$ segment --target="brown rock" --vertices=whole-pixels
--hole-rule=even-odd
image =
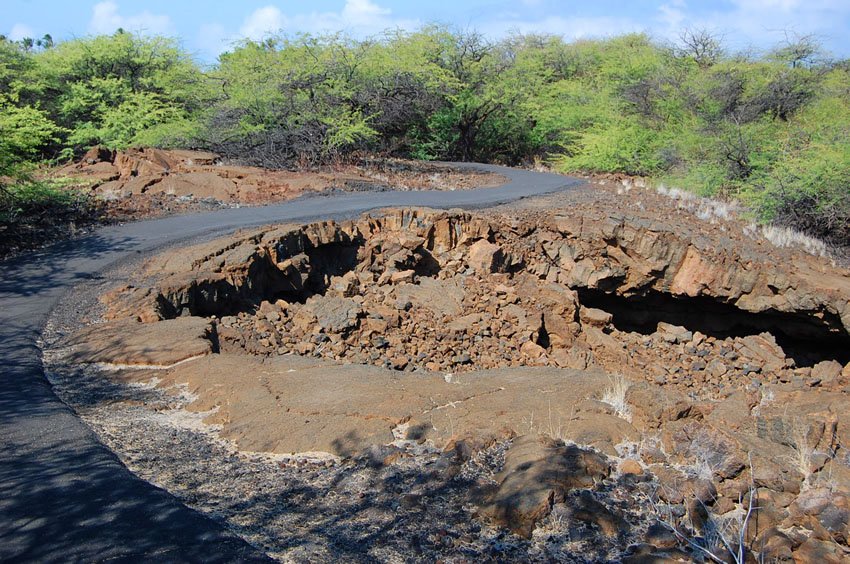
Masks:
[[[501,267],[504,257],[501,247],[483,239],[476,242],[470,247],[467,260],[470,266],[479,274],[487,274],[497,272]]]
[[[192,317],[183,317],[178,319],[147,323],[116,321],[90,326],[77,332],[66,341],[73,351],[68,358],[71,362],[84,363],[103,363],[134,366],[171,366],[186,360],[210,354],[215,351],[215,328],[207,319]]]
[[[522,536],[529,537],[537,521],[548,515],[554,502],[564,500],[567,492],[575,488],[587,488],[610,474],[610,467],[607,461],[598,454],[543,437],[526,436],[516,439],[507,453],[504,468],[497,477],[499,484],[494,492],[490,493],[483,502],[479,514],[505,527]]]
[[[644,540],[647,543],[657,548],[673,548],[678,546],[679,542],[676,536],[670,528],[660,523],[656,522],[648,527]]]
[[[362,313],[362,308],[355,300],[348,298],[342,298],[330,296],[315,296],[307,301],[304,308],[315,316],[320,327],[327,331],[337,333],[342,332],[357,326],[359,317]]]
[[[700,413],[694,409],[693,404],[681,393],[674,390],[661,389],[644,383],[639,383],[631,386],[628,393],[628,402],[631,408],[634,421],[648,428],[659,428],[665,423],[693,417],[701,417]]]
[[[582,334],[590,347],[595,351],[604,351],[617,357],[625,361],[626,357],[623,344],[612,336],[595,327],[587,326],[583,328]]]
[[[821,527],[827,531],[830,538],[846,543],[850,524],[850,499],[845,495],[826,488],[815,488],[801,492],[795,501],[789,507],[790,514],[798,520],[803,516],[812,516],[816,518]]]
[[[557,366],[564,368],[569,368],[581,370],[586,369],[590,363],[590,352],[576,346],[568,348],[554,348],[550,356]]]
[[[814,538],[809,538],[793,552],[794,561],[799,564],[810,564],[814,563],[823,564],[840,564],[847,561],[848,554],[841,546],[833,542],[821,540]]]
[[[785,534],[774,527],[763,532],[755,542],[754,546],[760,547],[759,552],[764,561],[771,562],[776,562],[789,561],[793,559],[792,550],[794,547],[794,542]]]
[[[546,350],[542,347],[531,341],[524,342],[520,348],[521,353],[527,358],[533,361],[537,360],[546,355]]]
[[[212,172],[194,172],[188,173],[169,175],[148,189],[151,192],[179,195],[190,195],[196,198],[211,198],[225,202],[234,200],[238,192],[237,187],[235,183]]]
[[[779,370],[785,367],[786,363],[786,356],[784,352],[770,333],[762,333],[762,334],[748,336],[740,339],[740,343],[739,350],[742,355],[754,360],[763,366],[763,370],[767,372],[771,372]]]
[[[360,286],[360,281],[356,272],[350,271],[339,277],[334,277],[331,283],[331,289],[339,294],[343,297],[352,297],[357,294]]]
[[[582,324],[588,325],[600,328],[604,328],[613,320],[613,315],[600,309],[581,307],[579,313],[579,318]]]
[[[558,514],[569,521],[580,521],[591,524],[599,528],[603,535],[609,538],[618,538],[628,530],[628,525],[622,517],[595,499],[593,493],[588,490],[581,490],[574,496],[568,497],[562,505]]]
[[[631,459],[624,459],[619,465],[618,469],[621,474],[626,475],[639,475],[643,474],[643,468],[637,460]]]
[[[812,368],[811,375],[812,380],[818,381],[822,385],[825,387],[831,387],[838,384],[842,373],[842,365],[836,361],[832,360],[833,361],[824,361],[817,364]]]
[[[115,152],[99,145],[97,145],[90,148],[85,154],[82,159],[82,162],[91,165],[98,163],[102,163],[106,162],[111,163],[115,156]]]
[[[696,502],[711,505],[717,497],[717,492],[711,480],[694,476],[689,476],[676,469],[664,464],[654,464],[649,467],[649,471],[657,478],[660,484],[659,498],[669,503],[675,504]]]
[[[406,271],[393,272],[390,277],[390,283],[395,284],[407,283],[411,284],[414,282],[415,274],[415,270],[404,270]]]
[[[684,327],[678,326],[663,322],[659,322],[657,326],[657,332],[664,341],[671,343],[683,343],[691,341],[693,337],[693,333]]]
[[[435,315],[459,316],[463,311],[462,303],[466,292],[454,280],[438,280],[427,277],[420,277],[418,284],[402,285],[395,291],[399,299],[409,300],[414,306],[428,310]]]

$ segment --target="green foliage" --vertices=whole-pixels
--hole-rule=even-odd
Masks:
[[[6,102],[0,96],[0,174],[8,174],[15,165],[37,158],[45,145],[57,141],[60,128],[48,118],[44,111],[28,106],[18,107]]]
[[[150,129],[160,129],[170,123],[180,124],[204,107],[210,96],[205,91],[207,86],[200,70],[177,46],[173,40],[158,37],[150,38],[119,32],[113,35],[67,41],[35,55],[37,82],[49,96],[42,97],[43,105],[68,132],[65,143],[73,148],[84,148],[98,143],[111,148],[123,148],[143,142],[159,141],[163,136],[149,133]]]
[[[244,162],[276,168],[332,161],[362,151],[426,159],[487,161],[514,164],[544,159],[564,171],[591,171],[647,175],[704,195],[744,199],[763,220],[781,222],[847,242],[850,117],[850,64],[829,62],[811,37],[791,37],[762,59],[727,54],[718,38],[700,30],[683,33],[678,47],[662,45],[643,33],[568,43],[555,36],[514,34],[494,43],[479,34],[431,24],[414,32],[395,30],[361,42],[341,34],[282,36],[260,42],[246,41],[221,56],[216,66],[203,72],[173,40],[120,33],[53,44],[50,38],[27,42],[0,41],[0,175],[13,179],[33,160],[66,158],[98,143],[114,149],[137,145],[207,148]]]
[[[78,199],[78,195],[71,191],[63,189],[48,181],[37,181],[30,179],[23,179],[13,184],[5,187],[0,194],[0,223],[8,224],[23,216],[29,216],[42,214],[57,208],[65,207],[72,204]]]
[[[577,144],[578,150],[574,155],[561,157],[558,162],[565,171],[618,172],[637,175],[649,175],[658,171],[660,162],[656,149],[658,142],[657,134],[633,119],[620,119],[610,123],[601,124],[588,130],[580,136]]]
[[[67,237],[75,224],[84,224],[94,221],[96,214],[94,203],[87,197],[63,186],[61,182],[36,180],[29,176],[26,171],[18,169],[16,178],[10,183],[0,183],[0,253],[0,257],[20,249],[54,241],[58,238]]]

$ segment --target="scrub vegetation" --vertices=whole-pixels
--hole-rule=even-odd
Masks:
[[[25,218],[55,207],[80,206],[79,198],[33,177],[35,168],[72,159],[97,144],[116,149],[138,146],[209,149],[237,162],[274,168],[315,166],[367,155],[522,164],[545,163],[564,173],[587,172],[640,175],[705,196],[743,202],[760,221],[786,226],[841,246],[850,239],[850,62],[831,59],[811,37],[790,36],[773,50],[756,54],[727,52],[718,36],[698,29],[684,32],[677,43],[664,43],[642,34],[569,42],[551,35],[514,35],[494,42],[477,33],[430,25],[414,32],[393,31],[362,41],[342,35],[281,36],[239,43],[208,68],[200,65],[172,39],[123,33],[54,43],[48,35],[40,40],[0,41],[0,233]]]

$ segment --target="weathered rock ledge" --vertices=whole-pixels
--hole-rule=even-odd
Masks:
[[[772,263],[770,256],[723,239],[674,231],[659,222],[629,220],[616,214],[526,210],[506,216],[423,210],[394,210],[355,221],[265,228],[165,254],[148,261],[133,284],[105,295],[108,321],[68,340],[68,361],[112,364],[112,380],[144,384],[153,376],[138,365],[154,366],[159,389],[185,386],[193,400],[189,406],[241,450],[283,454],[321,450],[348,459],[368,458],[390,468],[425,451],[442,458],[447,479],[460,479],[472,463],[490,470],[462,484],[477,515],[529,538],[560,518],[584,523],[591,539],[612,546],[643,542],[630,556],[677,556],[681,543],[664,523],[684,534],[701,535],[712,522],[735,523],[754,499],[756,517],[748,524],[746,539],[769,560],[846,559],[850,534],[850,468],[843,440],[848,424],[850,281],[847,272],[802,256],[788,265]]]

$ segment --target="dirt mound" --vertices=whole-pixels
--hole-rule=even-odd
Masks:
[[[66,358],[120,365],[144,363],[143,352],[129,344],[161,337],[170,340],[166,351],[201,351],[202,357],[158,372],[152,390],[181,390],[187,406],[241,450],[278,453],[324,450],[356,464],[395,469],[399,482],[411,487],[426,474],[447,487],[424,495],[433,502],[446,495],[480,518],[538,542],[544,535],[573,535],[597,547],[596,557],[646,559],[695,555],[686,538],[716,552],[740,536],[765,560],[842,560],[850,554],[850,466],[844,442],[849,424],[850,277],[847,272],[798,253],[787,266],[756,243],[730,245],[727,233],[625,217],[597,204],[580,211],[526,209],[507,214],[395,210],[355,221],[265,228],[157,256],[147,263],[132,286],[119,287],[104,297],[110,324],[68,340]],[[152,380],[150,371],[115,371],[108,380],[139,385]],[[186,356],[151,356],[149,365],[159,368]],[[120,347],[102,337],[121,330]],[[341,473],[352,480],[362,466]],[[176,331],[174,323],[186,323],[192,330]]]
[[[80,161],[58,169],[53,175],[73,178],[88,186],[98,198],[108,203],[111,214],[144,217],[171,212],[231,205],[257,205],[288,200],[308,192],[382,190],[450,190],[502,185],[507,180],[496,174],[456,169],[446,166],[397,160],[365,160],[361,166],[351,165],[312,171],[276,171],[227,163],[214,153],[199,151],[145,148],[114,151],[94,146]]]

